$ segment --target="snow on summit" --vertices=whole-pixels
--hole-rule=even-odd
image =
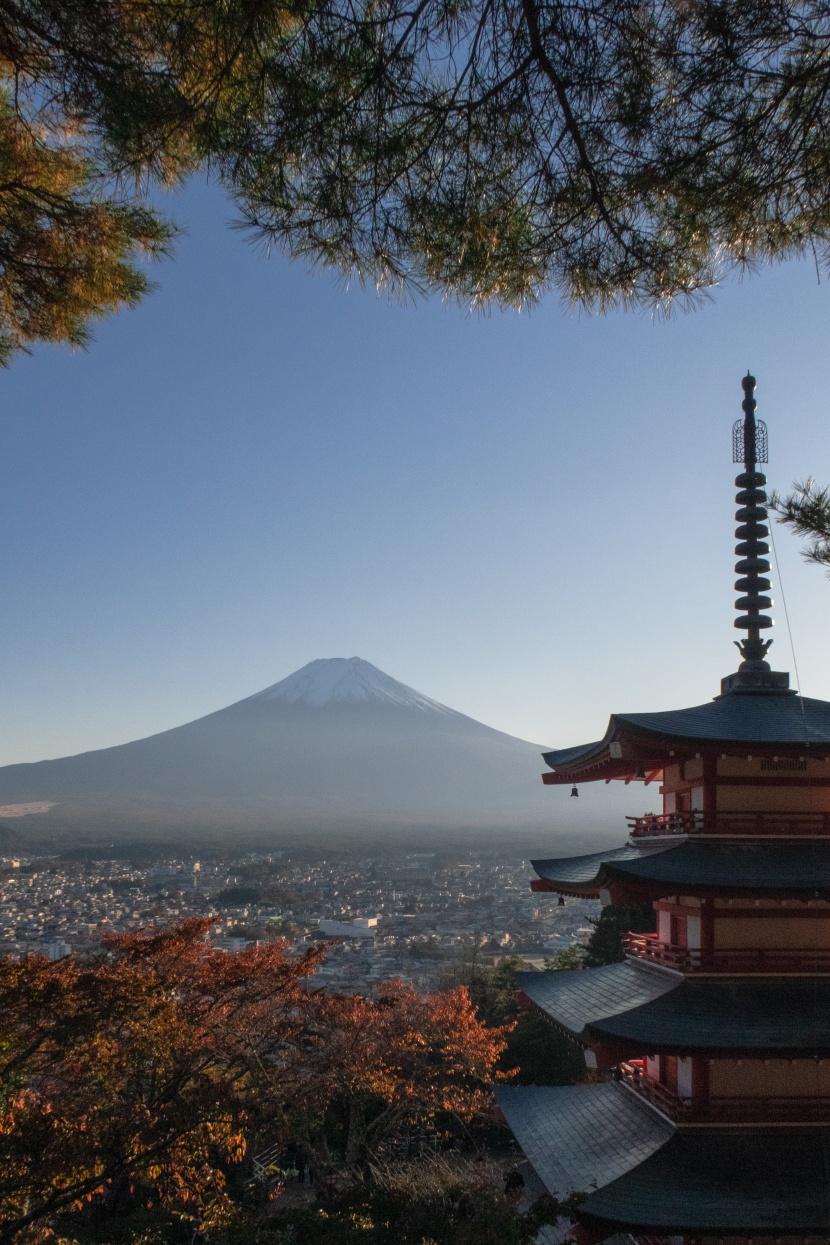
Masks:
[[[251,701],[281,700],[290,703],[302,703],[317,708],[333,702],[368,702],[399,706],[457,716],[454,711],[389,676],[370,663],[357,657],[314,660],[279,682],[250,697]]]

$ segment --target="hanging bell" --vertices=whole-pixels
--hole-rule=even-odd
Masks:
[[[578,797],[579,795],[578,789],[576,785],[573,785],[571,792],[571,797]]]
[[[565,899],[563,895],[559,895],[557,906],[565,906]]]

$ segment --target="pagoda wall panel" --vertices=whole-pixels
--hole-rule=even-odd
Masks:
[[[823,759],[754,757],[754,759],[728,756],[719,758],[717,762],[717,777],[755,777],[774,784],[777,776],[812,777],[826,779],[830,778],[830,764]]]
[[[682,784],[682,770],[680,764],[665,766],[663,773],[663,788],[667,791],[673,791]]]
[[[783,813],[820,812],[830,809],[830,787],[815,787],[796,785],[778,786],[770,785],[734,785],[718,784],[716,788],[716,812],[779,812]]]
[[[686,760],[683,764],[682,770],[683,774],[683,779],[685,783],[694,782],[702,782],[704,771],[704,763],[702,757],[696,757]]]
[[[719,1059],[709,1061],[709,1092],[713,1098],[748,1097],[756,1096],[809,1098],[813,1096],[822,1097],[830,1095],[830,1060],[737,1060]]]
[[[830,948],[830,921],[825,917],[814,918],[782,912],[776,916],[744,918],[716,917],[714,921],[714,950],[754,948],[767,950],[794,948],[809,949]]]

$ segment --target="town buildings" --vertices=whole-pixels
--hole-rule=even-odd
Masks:
[[[0,956],[95,954],[103,935],[169,924],[191,917],[212,917],[211,937],[214,947],[231,954],[259,941],[282,936],[298,949],[320,939],[333,940],[317,981],[352,993],[372,991],[379,982],[399,978],[427,991],[441,985],[448,965],[473,940],[487,958],[518,954],[539,965],[576,941],[586,941],[598,903],[573,898],[565,908],[551,907],[527,891],[522,864],[502,847],[452,855],[402,853],[250,854],[219,860],[113,858],[43,855],[0,858]]]
[[[766,461],[766,428],[755,419],[754,379],[744,379],[744,417],[734,430],[738,478],[737,581],[741,663],[711,702],[681,711],[613,715],[603,739],[545,755],[552,786],[610,779],[661,785],[663,812],[631,819],[629,843],[616,850],[577,858],[534,861],[533,892],[599,898],[606,904],[654,903],[656,933],[628,936],[625,961],[593,970],[522,975],[519,981],[528,1001],[584,1049],[591,1083],[565,1088],[504,1087],[499,1103],[522,1148],[550,1193],[585,1192],[575,1235],[594,1243],[622,1231],[646,1242],[826,1238],[830,1229],[830,704],[800,696],[767,662],[770,590],[764,483],[758,464]]]

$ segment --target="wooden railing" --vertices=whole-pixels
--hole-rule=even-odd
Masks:
[[[679,1123],[745,1124],[820,1123],[830,1124],[830,1100],[814,1097],[775,1097],[771,1096],[712,1098],[705,1102],[696,1102],[689,1098],[679,1096],[644,1073],[644,1061],[638,1060],[620,1064],[621,1080],[670,1118]]]
[[[685,1100],[678,1097],[658,1081],[646,1075],[644,1069],[645,1060],[635,1060],[619,1064],[620,1079],[665,1114],[674,1120],[679,1119],[684,1107]]]
[[[628,933],[622,936],[627,955],[685,973],[704,972],[745,973],[759,974],[770,973],[830,973],[830,948],[744,949],[719,949],[708,951],[684,948],[660,942],[655,934]]]
[[[699,819],[703,814],[691,813],[673,813],[669,814],[650,814],[638,817],[627,815],[626,819],[631,837],[638,838],[694,834],[700,832]]]
[[[631,837],[636,839],[682,835],[717,834],[736,836],[778,836],[795,837],[830,836],[830,812],[802,813],[745,812],[725,813],[685,812],[626,817]]]

